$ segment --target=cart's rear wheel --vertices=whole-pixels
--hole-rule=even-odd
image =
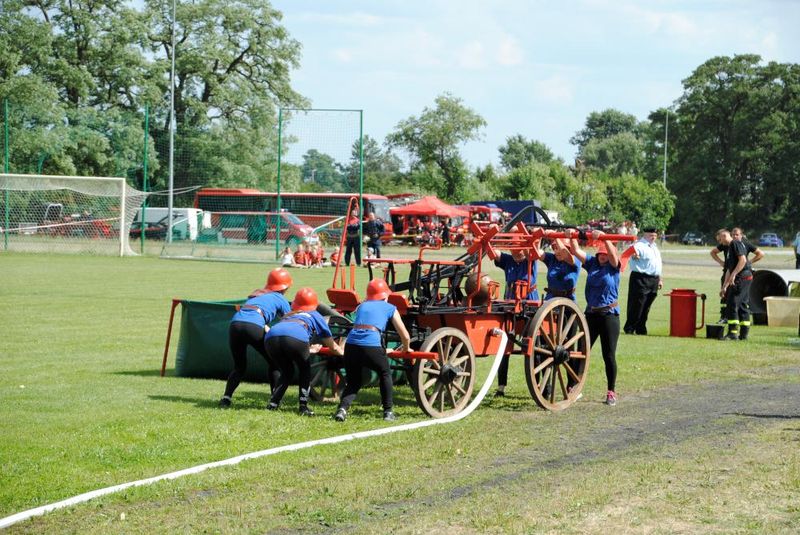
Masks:
[[[412,374],[412,384],[419,406],[429,416],[439,418],[459,413],[469,403],[475,383],[475,355],[469,339],[462,331],[452,328],[440,328],[432,333],[422,344],[420,351],[438,353],[438,359],[420,359],[415,363]]]
[[[582,312],[572,300],[564,298],[555,298],[545,302],[537,311],[526,335],[533,338],[532,355],[525,355],[525,364],[526,378],[529,390],[536,403],[545,410],[558,411],[567,408],[576,400],[583,387],[588,370],[590,350],[590,340],[587,322]]]

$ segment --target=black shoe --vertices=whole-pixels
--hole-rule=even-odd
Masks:
[[[316,413],[307,406],[304,405],[299,407],[299,414],[302,416],[312,417]]]
[[[395,414],[390,410],[385,410],[383,413],[383,417],[384,421],[394,421],[397,419]]]
[[[623,330],[624,334],[628,335],[632,335],[636,333],[632,330]]]
[[[740,326],[739,340],[747,340],[749,335],[749,331],[750,327],[748,326]]]
[[[739,340],[739,335],[736,333],[729,333],[722,339],[725,340],[729,341],[732,340]]]
[[[505,397],[505,395],[504,391],[500,390],[498,390],[494,393],[494,397]]]
[[[221,408],[225,409],[230,408],[232,403],[231,399],[227,397],[224,397],[220,399],[218,403],[218,407]]]
[[[339,422],[343,422],[346,420],[347,416],[347,412],[344,408],[339,408],[335,414],[334,419]]]
[[[267,410],[274,411],[278,410],[280,404],[270,401],[266,407]]]

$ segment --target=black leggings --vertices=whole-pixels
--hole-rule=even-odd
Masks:
[[[309,359],[309,343],[287,336],[275,336],[266,340],[266,348],[268,353],[275,356],[280,370],[280,375],[277,385],[272,394],[270,401],[276,404],[280,403],[290,384],[294,372],[294,368],[296,364],[299,372],[299,406],[307,405],[310,389],[311,371]]]
[[[267,362],[268,374],[271,390],[275,389],[279,375],[278,368],[275,361],[271,358],[265,349],[263,341],[264,328],[252,323],[236,321],[231,323],[229,327],[229,346],[234,362],[234,368],[228,376],[224,395],[230,399],[247,371],[247,346],[253,347]]]
[[[620,331],[620,320],[619,316],[612,314],[597,314],[587,313],[586,318],[589,329],[590,337],[590,345],[592,347],[599,335],[601,342],[603,359],[605,364],[605,371],[607,379],[607,389],[611,391],[615,391],[615,385],[617,373],[617,367],[615,355]]]
[[[393,406],[393,399],[392,380],[389,362],[384,347],[364,346],[346,343],[344,351],[344,359],[346,375],[346,386],[343,393],[340,408],[349,409],[362,385],[362,371],[364,367],[368,368],[378,373],[380,377],[380,392],[384,411],[390,411]]]
[[[351,256],[353,252],[355,255],[355,260],[357,265],[361,265],[361,253],[359,245],[359,240],[358,235],[354,237],[347,237],[346,240],[345,261],[345,265],[350,265]]]

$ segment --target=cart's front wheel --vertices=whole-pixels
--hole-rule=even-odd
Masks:
[[[438,359],[420,359],[415,363],[412,374],[412,382],[417,401],[422,410],[431,417],[439,418],[459,413],[469,403],[475,383],[475,355],[469,339],[462,331],[452,328],[440,328],[432,333],[424,342],[419,351],[438,353]]]
[[[570,299],[556,298],[546,301],[537,311],[526,334],[533,339],[531,354],[526,354],[525,359],[526,378],[529,390],[536,403],[545,410],[556,411],[563,410],[575,402],[583,387],[588,370],[590,347],[590,339],[587,322],[579,307]]]

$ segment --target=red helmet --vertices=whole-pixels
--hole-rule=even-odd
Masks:
[[[287,270],[280,268],[276,268],[269,273],[266,285],[266,289],[273,291],[279,291],[287,289],[292,285],[293,281],[291,276]]]
[[[608,255],[608,252],[607,247],[605,242],[600,242],[597,246],[596,256],[597,255],[603,254]]]
[[[316,292],[311,288],[305,287],[298,290],[292,303],[292,310],[309,311],[317,310],[318,305],[318,297]]]
[[[382,300],[386,298],[391,292],[388,285],[384,279],[374,279],[370,281],[367,287],[367,300]]]

